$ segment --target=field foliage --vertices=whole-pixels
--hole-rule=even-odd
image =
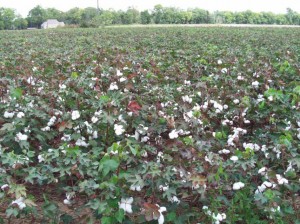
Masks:
[[[300,223],[299,171],[300,167],[300,30],[284,28],[182,28],[118,28],[33,31],[4,31],[0,33],[0,195],[0,221],[16,223],[20,220],[41,223],[104,223]]]

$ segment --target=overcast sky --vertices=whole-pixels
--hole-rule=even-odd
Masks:
[[[122,9],[125,10],[129,7],[134,7],[140,10],[149,9],[153,9],[154,5],[161,4],[166,7],[169,6],[173,6],[184,9],[196,7],[208,10],[212,12],[217,10],[222,11],[226,10],[233,11],[240,11],[249,10],[257,12],[265,11],[277,13],[286,13],[286,8],[290,7],[295,11],[300,12],[300,0],[152,0],[148,1],[144,0],[99,0],[100,8],[107,9],[112,8],[116,10]],[[37,5],[40,5],[45,8],[53,7],[63,11],[66,11],[74,7],[84,8],[89,7],[97,7],[97,0],[0,0],[0,7],[6,7],[13,8],[25,18],[30,10]]]

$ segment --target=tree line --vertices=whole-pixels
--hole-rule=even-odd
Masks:
[[[206,10],[198,8],[184,10],[173,7],[164,7],[161,5],[157,5],[151,10],[138,11],[137,9],[129,7],[126,11],[120,10],[117,11],[112,9],[106,10],[89,7],[84,9],[78,8],[73,8],[65,12],[52,8],[44,8],[38,5],[29,11],[27,18],[22,18],[14,9],[0,7],[0,30],[7,29],[15,29],[40,28],[42,23],[48,19],[55,19],[68,25],[75,25],[79,27],[98,27],[103,25],[126,24],[211,24],[215,23],[226,24],[268,24],[291,25],[300,25],[300,14],[292,9],[288,8],[285,14],[275,14],[271,12],[253,12],[249,10],[241,12],[221,11],[216,11],[212,13]]]

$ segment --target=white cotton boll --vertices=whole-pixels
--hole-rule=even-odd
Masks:
[[[63,141],[68,141],[66,142],[71,141],[71,135],[64,134],[64,136],[60,139]]]
[[[227,71],[227,68],[222,68],[221,71],[223,73],[227,73],[228,69]]]
[[[233,100],[234,104],[238,104],[240,101],[237,99],[235,99]]]
[[[244,123],[246,124],[250,124],[252,122],[248,121],[250,120],[244,119]]]
[[[15,139],[17,142],[22,141],[27,141],[28,137],[28,136],[19,132],[16,136]]]
[[[230,152],[230,150],[224,149],[222,150],[221,150],[217,153],[222,154],[229,154]]]
[[[158,224],[163,224],[164,222],[164,217],[161,213],[158,219]]]
[[[259,82],[258,81],[254,81],[253,83],[252,81],[252,85],[254,88],[258,88],[259,84]]]
[[[222,60],[220,58],[217,62],[218,65],[221,65],[222,64]]]
[[[124,210],[126,212],[131,214],[132,212],[133,214],[132,208],[133,198],[131,197],[129,198],[122,198],[120,203],[119,201],[119,208]]]
[[[35,84],[35,80],[32,76],[27,79],[27,83],[34,86],[36,83]]]
[[[3,190],[3,191],[7,188],[9,188],[9,185],[7,184],[5,184],[1,186],[1,190]]]
[[[93,133],[93,137],[92,135],[93,139],[97,139],[98,137],[98,133],[99,132],[95,131]]]
[[[52,126],[53,126],[57,118],[54,116],[53,117],[52,116],[47,124],[47,126],[51,127]]]
[[[70,200],[66,199],[64,199],[63,203],[67,205],[71,205],[72,204]]]
[[[273,101],[273,96],[269,96],[268,99],[269,101]]]
[[[92,123],[96,123],[99,119],[97,117],[93,116],[91,119],[91,121]]]
[[[119,70],[117,68],[117,76],[122,76],[124,74]]]
[[[38,155],[38,162],[40,163],[44,161],[45,161],[45,160],[42,155]]]
[[[180,200],[176,197],[178,196],[173,196],[171,199],[172,204],[173,203],[175,203],[179,204],[180,202]]]
[[[142,188],[141,186],[137,185],[131,185],[130,188],[130,190],[135,191],[136,191],[140,192]]]
[[[64,90],[68,87],[64,84],[59,84],[59,86],[60,90]]]
[[[124,77],[122,77],[118,80],[121,82],[125,82],[127,79]]]
[[[79,118],[80,116],[80,114],[78,110],[72,111],[72,115],[71,113],[72,120],[75,120]]]
[[[12,113],[5,111],[4,116],[4,118],[13,118],[13,117],[15,113],[16,112],[10,112]]]
[[[169,186],[167,185],[159,185],[159,190],[164,192],[168,190],[169,188]]]
[[[191,81],[185,80],[184,79],[184,84],[187,85],[191,85]]]
[[[19,112],[17,115],[18,118],[22,118],[26,115],[22,112]]]
[[[82,138],[77,140],[75,144],[75,145],[84,147],[88,147],[89,145],[89,144],[85,142],[85,138],[83,136]]]
[[[233,186],[233,190],[238,190],[244,187],[245,185],[245,184],[241,182],[236,182],[238,183],[234,183]]]
[[[261,186],[264,186],[268,188],[274,187],[274,184],[270,182],[266,181],[265,180]]]
[[[20,210],[21,208],[21,210],[26,207],[26,204],[24,202],[25,199],[22,197],[19,198],[11,203],[13,206],[13,204],[17,204]]]
[[[141,138],[141,142],[145,142],[144,143],[148,141],[150,138],[147,136]]]
[[[226,110],[228,109],[228,105],[226,104],[222,107]]]
[[[173,130],[169,133],[169,138],[171,139],[175,139],[179,137],[178,133],[175,129]]]
[[[276,174],[276,177],[279,185],[288,184],[288,180],[284,178],[279,174]]]
[[[118,135],[122,135],[125,131],[124,127],[122,126],[124,125],[120,125],[116,124],[114,126],[115,134]]]
[[[258,170],[258,174],[265,175],[267,170],[267,168],[266,167],[262,167],[262,168]]]
[[[187,95],[182,97],[183,102],[192,103],[192,98],[191,98]]]
[[[244,77],[240,75],[236,78],[239,80],[244,80]]]
[[[237,156],[233,156],[229,159],[232,160],[234,162],[238,161],[238,157]]]
[[[108,90],[118,90],[118,86],[117,86],[116,82],[114,82],[110,84],[110,86]]]

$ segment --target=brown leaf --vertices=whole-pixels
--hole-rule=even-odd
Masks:
[[[130,111],[134,113],[134,114],[138,114],[139,112],[142,108],[136,101],[130,101],[127,107],[129,110]]]

